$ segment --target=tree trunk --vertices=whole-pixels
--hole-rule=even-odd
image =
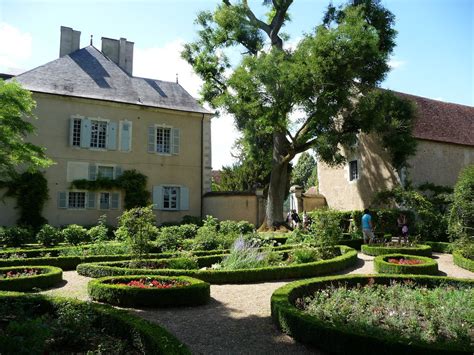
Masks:
[[[288,166],[290,159],[284,158],[288,156],[288,142],[284,133],[275,132],[273,135],[273,151],[272,168],[270,180],[266,210],[266,223],[268,228],[272,228],[281,224],[284,222],[283,207],[284,199],[286,192],[288,176]]]

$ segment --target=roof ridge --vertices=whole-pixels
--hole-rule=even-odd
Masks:
[[[396,94],[400,94],[413,97],[431,101],[438,103],[453,105],[462,106],[474,109],[474,106],[446,101],[439,100],[422,96],[412,94],[395,90],[389,89],[385,89],[388,90],[389,90]]]

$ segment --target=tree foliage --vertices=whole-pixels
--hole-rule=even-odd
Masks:
[[[31,171],[41,167],[46,167],[54,163],[45,156],[45,149],[25,141],[27,136],[35,133],[35,129],[32,123],[28,122],[25,118],[34,119],[33,110],[36,104],[29,91],[24,89],[17,82],[5,82],[0,79],[0,179],[4,180],[8,180],[15,176],[16,169],[19,165]]]
[[[454,189],[453,203],[450,210],[449,217],[449,231],[452,238],[453,239],[463,238],[470,239],[471,243],[474,243],[474,164],[471,164],[461,171]]]
[[[303,152],[299,158],[297,163],[292,171],[291,181],[291,185],[297,185],[302,186],[305,190],[312,186],[316,186],[317,182],[317,170],[316,161],[311,154],[307,152]]]
[[[197,40],[186,45],[182,55],[204,81],[201,93],[202,99],[215,108],[225,110],[234,116],[238,128],[249,143],[259,139],[269,142],[270,148],[264,155],[271,163],[271,168],[266,216],[269,225],[283,220],[283,203],[288,175],[288,165],[295,155],[312,148],[324,162],[335,165],[345,161],[340,148],[354,144],[359,132],[375,132],[380,134],[382,144],[389,152],[396,168],[403,166],[408,155],[414,152],[414,141],[411,136],[412,120],[412,106],[389,92],[376,89],[390,68],[387,63],[395,44],[394,16],[380,4],[380,0],[352,0],[344,7],[329,6],[322,23],[313,32],[306,34],[294,49],[286,49],[283,44],[287,37],[279,32],[289,19],[288,10],[293,0],[263,1],[268,8],[267,17],[259,19],[245,0],[237,1],[223,0],[214,12],[201,12],[195,21],[199,27]],[[236,66],[231,66],[231,48],[241,51],[240,60]],[[303,116],[295,122],[289,119],[297,109]]]

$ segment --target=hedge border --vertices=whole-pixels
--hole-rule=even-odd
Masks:
[[[363,353],[374,353],[375,349],[383,349],[383,354],[434,354],[438,353],[461,354],[471,354],[473,350],[457,350],[446,347],[435,347],[429,344],[418,342],[405,343],[401,337],[396,340],[375,337],[368,334],[361,334],[329,326],[328,323],[305,314],[294,306],[294,301],[298,298],[308,295],[321,288],[338,283],[353,285],[364,285],[373,281],[387,284],[392,280],[409,280],[427,285],[434,285],[444,282],[459,284],[468,284],[474,286],[474,279],[459,279],[447,277],[420,275],[342,275],[336,276],[322,277],[292,282],[274,291],[271,298],[271,315],[274,322],[282,331],[300,342],[314,346],[321,350],[333,353],[347,353],[349,348],[352,352]]]
[[[374,258],[374,268],[377,273],[396,274],[406,274],[429,275],[434,275],[438,274],[438,264],[435,260],[428,257],[416,256],[417,255],[394,254],[388,254],[384,255],[380,255]],[[402,258],[410,260],[416,259],[424,262],[423,264],[409,265],[405,265],[395,264],[388,262],[388,258]]]
[[[453,247],[452,243],[444,242],[430,241],[426,241],[422,243],[426,244],[424,245],[428,245],[431,247],[433,252],[448,253],[452,253],[453,249]]]
[[[144,347],[145,353],[156,354],[191,354],[188,348],[164,328],[131,314],[126,311],[113,308],[111,306],[81,301],[75,299],[71,299],[35,294],[28,294],[13,292],[0,292],[0,302],[11,302],[18,299],[25,302],[38,302],[44,305],[54,308],[66,303],[79,305],[86,303],[90,304],[92,308],[101,318],[101,325],[111,333],[123,339],[129,339],[132,341],[139,336],[141,343]]]
[[[361,246],[361,250],[364,254],[374,256],[398,253],[406,255],[413,255],[426,256],[428,257],[432,255],[432,250],[430,246],[426,245],[420,244],[415,247],[408,247],[386,246],[374,244],[365,244]]]
[[[210,300],[210,285],[204,281],[189,277],[182,276],[170,277],[154,275],[131,275],[129,276],[115,276],[96,279],[89,281],[88,286],[88,294],[94,300],[107,303],[118,306],[133,307],[145,306],[146,307],[165,307],[188,306],[197,306],[205,304]],[[158,280],[168,281],[173,280],[190,283],[189,285],[180,287],[166,289],[148,288],[144,288],[116,285],[109,283],[111,281],[118,281],[127,282],[148,277]]]
[[[280,267],[268,267],[252,269],[238,270],[184,270],[162,269],[158,270],[138,269],[128,269],[120,267],[108,266],[107,263],[90,263],[78,265],[77,271],[80,275],[97,278],[107,276],[144,274],[153,275],[176,276],[189,276],[214,284],[247,283],[278,280],[310,277],[342,270],[357,263],[357,251],[347,246],[339,246],[342,255],[331,259],[303,264],[298,264]],[[224,255],[213,255],[211,256],[198,257],[198,262],[200,266],[209,266],[221,260]]]
[[[454,264],[460,267],[469,271],[474,272],[474,261],[467,258],[463,256],[459,250],[455,250],[457,251],[453,251],[452,256],[453,254],[453,260]]]
[[[20,266],[0,268],[0,273],[17,270],[23,270],[28,268],[33,269],[41,269],[42,273],[38,275],[26,276],[15,278],[0,279],[0,290],[7,291],[31,291],[36,288],[43,289],[49,288],[58,284],[63,281],[62,274],[62,269],[51,266],[36,266],[29,265],[25,266]]]

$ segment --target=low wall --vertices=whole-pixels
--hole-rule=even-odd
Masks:
[[[236,192],[211,192],[203,196],[203,216],[210,215],[221,220],[233,220],[237,221],[244,220],[254,224],[257,228],[262,223],[265,215],[264,202],[263,198],[258,197],[254,194],[250,193]]]

